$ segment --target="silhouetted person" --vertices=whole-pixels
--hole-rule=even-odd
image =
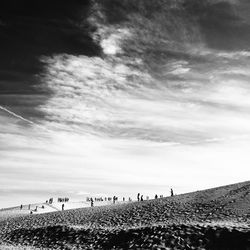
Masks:
[[[155,199],[159,198],[158,197],[157,193],[155,196]]]
[[[20,208],[21,211],[23,207],[23,206],[21,203]]]
[[[123,201],[125,201],[125,197],[123,197]]]
[[[113,202],[115,205],[116,197],[116,196],[113,196]]]
[[[64,204],[62,204],[62,212],[64,209]]]
[[[142,194],[140,200],[143,201],[143,196]]]
[[[137,200],[140,201],[140,193],[138,193],[137,196]]]
[[[90,200],[91,204],[91,208],[92,207],[94,206],[94,202],[92,196]]]
[[[175,196],[174,195],[172,187],[170,191],[171,195],[171,196]]]

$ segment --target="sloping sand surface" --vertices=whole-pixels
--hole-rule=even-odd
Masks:
[[[170,197],[153,200],[118,205],[79,209],[13,218],[6,219],[0,222],[0,238],[2,243],[15,245],[19,244],[49,249],[89,249],[250,249],[250,181],[232,185]]]

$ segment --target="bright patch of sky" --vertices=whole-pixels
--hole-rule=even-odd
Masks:
[[[165,66],[164,78],[156,79],[141,67],[143,63],[138,59],[122,59],[115,54],[123,52],[119,45],[122,31],[102,40],[103,52],[112,57],[103,58],[67,55],[54,55],[41,58],[46,65],[45,73],[41,77],[44,89],[49,89],[52,95],[38,110],[44,113],[45,117],[38,123],[21,116],[4,107],[0,107],[0,167],[1,171],[0,180],[1,206],[5,206],[46,200],[51,196],[70,195],[79,199],[100,194],[110,196],[115,195],[135,198],[138,192],[152,197],[156,194],[168,195],[171,186],[177,194],[246,180],[250,163],[249,153],[250,141],[250,129],[249,72],[250,56],[248,51],[231,52],[223,52],[212,50],[189,52],[210,59],[209,63],[197,63],[180,60],[169,61]]]

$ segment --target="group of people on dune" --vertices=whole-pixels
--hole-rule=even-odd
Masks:
[[[112,196],[114,197],[96,197],[92,198],[87,197],[86,200],[88,202],[90,202],[90,206],[93,207],[94,205],[94,201],[96,202],[109,201],[113,201],[113,205],[114,204],[118,201],[118,197],[116,196]],[[144,200],[143,195],[139,193],[137,195],[137,201],[139,202]],[[58,202],[69,202],[69,198],[58,198]],[[53,202],[53,198],[48,199],[50,200],[46,200],[46,203],[52,204]],[[170,190],[170,195],[173,196],[174,196],[174,193],[172,187]],[[64,210],[65,204],[63,203],[62,206],[62,211]],[[154,199],[158,199],[158,195],[156,193]],[[123,197],[122,200],[124,202],[126,201],[125,197]],[[21,205],[20,208],[21,211],[23,209],[23,205]],[[129,197],[128,200],[130,202],[133,200]],[[149,200],[149,196],[146,196],[146,200]],[[159,198],[163,198],[163,195],[160,195]],[[37,211],[37,205],[36,208],[34,211]],[[30,210],[30,204],[28,209]],[[44,208],[44,206],[41,207]],[[32,214],[32,211],[31,212]]]
[[[143,201],[144,199],[142,194],[138,193],[137,195],[137,199],[138,203],[139,201]],[[172,187],[170,190],[170,195],[173,196],[174,196],[174,193]],[[158,195],[156,193],[154,198],[157,199],[158,199]],[[149,200],[149,196],[146,196],[146,200]],[[163,195],[160,195],[159,198],[163,198]]]

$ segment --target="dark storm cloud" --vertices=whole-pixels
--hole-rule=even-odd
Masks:
[[[242,50],[250,48],[250,21],[249,16],[250,6],[250,2],[242,0],[237,1],[222,1],[218,0],[218,1],[205,0],[203,1],[196,0],[192,1],[186,1],[184,6],[192,16],[197,18],[203,34],[209,47],[217,49],[236,50]]]
[[[26,0],[20,1],[15,0],[11,1],[3,1],[0,5],[0,15],[6,24],[6,27],[1,30],[2,41],[0,42],[9,47],[9,51],[16,50],[23,56],[24,53],[31,56],[50,53],[62,53],[64,52],[91,55],[98,55],[98,47],[93,43],[89,33],[88,34],[90,27],[86,20],[89,11],[90,1],[61,1],[57,0],[53,1],[36,1]],[[31,69],[33,65],[29,63],[28,68]],[[23,61],[21,63],[27,63],[29,62]],[[18,54],[16,56],[18,59]]]
[[[81,54],[91,56],[100,54],[100,49],[93,41],[90,35],[92,29],[85,19],[89,16],[88,15],[90,1],[61,1],[57,0],[53,1],[9,0],[11,1],[1,1],[0,6],[0,18],[1,22],[0,29],[0,105],[10,108],[13,111],[28,117],[40,117],[44,115],[35,108],[47,100],[51,96],[49,90],[40,87],[41,83],[37,75],[43,71],[44,64],[38,59],[43,55],[49,55],[58,53]]]
[[[1,9],[0,11],[1,15],[5,16],[16,15],[14,16],[20,15],[37,17],[46,18],[60,18],[64,19],[67,17],[76,19],[82,16],[82,12],[83,8],[88,8],[90,4],[90,0],[73,0],[69,1],[65,0],[52,0],[54,1],[46,0],[35,1],[31,0],[3,0],[0,4]]]

